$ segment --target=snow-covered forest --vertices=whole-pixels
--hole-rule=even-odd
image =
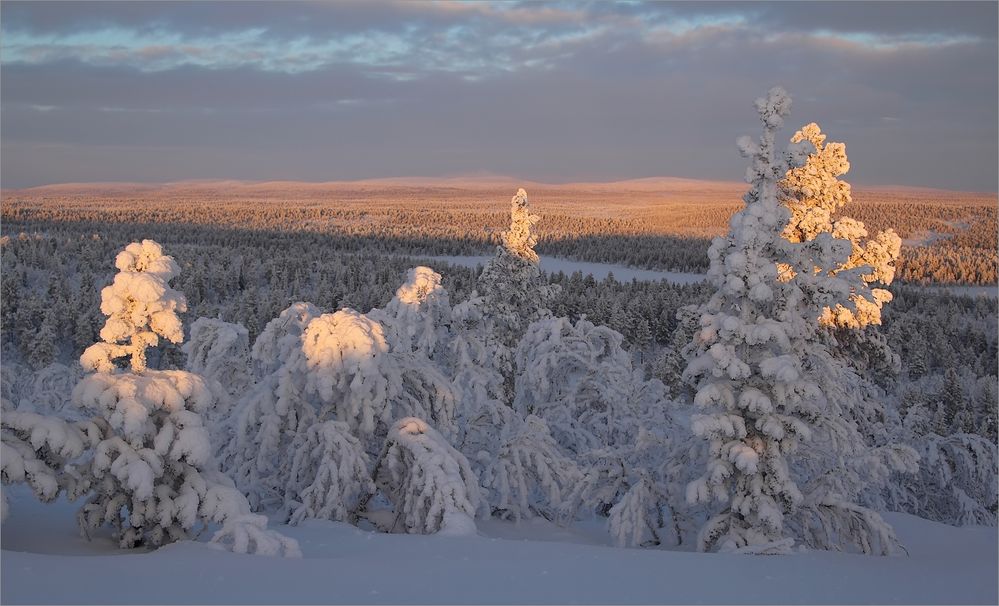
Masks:
[[[131,241],[166,231],[170,242],[242,241],[249,232],[273,237],[281,233],[311,239],[312,245],[345,253],[389,253],[403,255],[488,255],[498,243],[510,217],[497,203],[522,186],[531,192],[533,206],[546,219],[537,226],[539,255],[675,271],[707,271],[709,239],[726,232],[730,217],[741,208],[742,183],[673,179],[641,179],[610,183],[526,184],[509,178],[474,180],[421,180],[314,183],[288,182],[181,182],[155,185],[128,183],[54,185],[5,192],[4,220],[12,225],[9,233],[48,233],[70,222],[104,234],[108,223],[127,229]],[[913,284],[996,284],[999,267],[997,211],[995,194],[895,188],[857,188],[851,192],[850,216],[864,223],[873,233],[892,228],[902,239],[902,255],[896,262],[896,281]],[[249,241],[259,245],[260,236]]]
[[[344,244],[314,230],[196,226],[154,215],[137,222],[93,215],[39,219],[5,200],[2,249],[2,461],[4,536],[28,510],[28,491],[51,511],[73,514],[81,532],[126,549],[186,550],[188,539],[237,553],[309,559],[314,537],[303,531],[334,522],[370,533],[476,537],[503,527],[601,533],[608,545],[653,551],[696,551],[806,558],[817,552],[845,552],[857,558],[914,558],[924,553],[913,517],[954,527],[997,526],[997,298],[962,296],[895,282],[905,251],[896,225],[867,226],[853,215],[846,148],[812,123],[790,133],[790,95],[776,87],[756,102],[762,132],[738,141],[749,168],[743,204],[707,250],[706,265],[695,260],[680,269],[706,269],[705,281],[683,284],[543,273],[537,253],[540,217],[525,189],[495,203],[508,219],[490,261],[480,270],[443,263],[421,265],[403,251],[369,242]],[[463,253],[425,239],[417,248],[443,254]]]

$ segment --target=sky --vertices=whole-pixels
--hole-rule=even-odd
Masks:
[[[832,141],[845,141],[852,168],[846,179],[857,185],[895,185],[996,192],[999,157],[999,58],[997,2],[622,3],[212,2],[1,2],[0,9],[0,186],[11,188],[66,182],[214,179],[333,181],[384,177],[495,174],[551,183],[665,176],[736,181],[746,172],[734,140],[760,131],[752,101],[777,84],[787,89],[794,99],[785,137],[804,124],[817,121]]]

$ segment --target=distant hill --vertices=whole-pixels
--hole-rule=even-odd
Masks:
[[[4,195],[20,194],[31,195],[120,195],[134,193],[228,192],[233,194],[262,195],[306,193],[315,193],[348,189],[363,190],[402,188],[439,188],[476,190],[511,189],[522,187],[526,189],[599,192],[692,193],[709,193],[740,197],[747,187],[745,183],[734,181],[718,181],[673,177],[652,177],[604,182],[545,183],[486,173],[441,177],[397,177],[339,181],[314,182],[279,180],[267,181],[255,181],[220,179],[188,180],[163,183],[121,182],[86,182],[53,184],[28,188],[3,190]],[[907,186],[854,186],[854,192],[858,194],[930,197],[951,197],[967,194],[995,197],[994,193],[966,192]]]

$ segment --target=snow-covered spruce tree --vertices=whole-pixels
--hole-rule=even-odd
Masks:
[[[499,342],[511,348],[515,346],[529,324],[536,320],[550,316],[549,305],[556,292],[556,287],[549,285],[540,273],[539,258],[533,247],[537,242],[534,226],[541,217],[530,213],[526,190],[520,189],[511,201],[511,226],[502,236],[502,245],[497,247],[496,254],[484,268],[476,284],[476,294],[482,297],[483,313],[487,316]]]
[[[321,427],[327,421],[340,420],[335,418],[324,419],[321,410],[323,403],[315,388],[308,390],[310,359],[305,350],[307,339],[314,367],[318,365],[316,355],[320,347],[320,332],[330,333],[332,315],[322,316],[310,303],[295,303],[267,325],[254,344],[253,355],[259,371],[268,371],[238,405],[234,418],[233,436],[223,453],[224,466],[256,510],[283,508],[288,516],[304,501],[306,492],[314,497],[323,494],[309,487],[319,478],[319,467],[334,465],[352,469],[356,460],[366,461],[364,451],[350,435],[352,428],[345,423]],[[342,338],[326,338],[329,361],[340,360],[341,370],[356,371],[367,360],[388,349],[378,326],[350,310],[340,313]],[[353,515],[345,504],[359,500],[371,479],[361,476],[331,495],[337,502],[319,503],[314,500],[307,506],[308,510],[329,512],[339,520],[346,520]],[[360,399],[361,391],[378,391],[372,385],[378,378],[359,376],[355,383],[352,375],[343,385],[353,394],[337,394]],[[350,406],[350,400],[338,398],[337,402]],[[333,384],[338,379],[331,374],[327,379]],[[341,352],[333,347],[344,347],[347,351]],[[309,469],[318,473],[310,476]]]
[[[291,512],[290,523],[296,524],[307,518],[339,520],[355,523],[362,502],[376,491],[370,475],[368,458],[360,442],[350,431],[346,424],[336,421],[326,421],[310,424],[301,435],[296,435],[291,447],[292,457],[285,487],[286,501]]]
[[[994,441],[976,434],[956,433],[941,436],[934,431],[931,414],[923,404],[915,404],[909,408],[903,423],[895,435],[914,448],[920,457],[918,474],[899,474],[893,483],[884,489],[884,502],[888,509],[902,511],[940,522],[958,525],[996,525],[999,499],[999,448]]]
[[[310,321],[321,314],[311,303],[298,302],[291,305],[267,324],[254,343],[251,355],[255,375],[259,381],[236,404],[223,432],[226,439],[221,446],[221,463],[223,471],[232,477],[255,511],[280,507],[284,501],[284,486],[286,478],[281,474],[281,465],[292,438],[298,430],[303,384],[302,374],[282,370],[283,363],[301,349],[302,334]]]
[[[511,406],[514,395],[514,372],[513,351],[530,322],[551,316],[549,305],[557,291],[555,286],[549,285],[541,274],[538,256],[533,248],[537,241],[533,227],[539,220],[539,216],[531,214],[526,191],[521,188],[511,200],[511,226],[502,236],[502,245],[497,247],[496,255],[484,267],[468,304],[480,306],[490,347],[494,353],[493,363],[503,378],[503,401]]]
[[[438,533],[452,535],[474,535],[476,531],[474,519],[480,505],[478,481],[464,456],[452,447],[443,436],[424,421],[413,416],[398,420],[391,428],[383,450],[376,465],[375,477],[380,489],[393,502],[395,515],[392,530],[414,533]]]
[[[884,491],[886,507],[949,524],[974,524],[995,525],[997,509],[997,471],[999,467],[999,452],[994,435],[988,435],[988,424],[985,428],[985,436],[964,431],[962,418],[970,412],[958,372],[949,369],[943,377],[937,376],[913,383],[899,393],[893,409],[904,411],[904,420],[893,427],[892,438],[911,446],[920,456],[919,474],[899,475]],[[982,379],[984,403],[980,410],[984,420],[994,421],[995,391],[994,376]]]
[[[647,469],[642,468],[638,473],[636,479],[631,481],[628,489],[609,511],[609,530],[618,546],[658,545],[661,541],[660,534],[666,523],[663,512],[667,498],[660,492],[660,484]]]
[[[619,543],[631,545],[659,543],[667,498],[658,464],[663,460],[673,425],[667,414],[667,389],[658,379],[646,380],[642,369],[633,368],[631,355],[623,347],[624,336],[612,329],[583,320],[573,323],[566,318],[552,318],[531,323],[517,350],[517,409],[522,414],[535,414],[544,419],[558,443],[582,468],[584,474],[580,481],[570,481],[571,489],[560,506],[562,515],[572,517],[581,508],[610,517],[610,529]]]
[[[687,490],[691,483],[701,478],[705,463],[709,459],[713,443],[705,440],[694,433],[691,427],[691,418],[678,414],[674,419],[677,427],[671,432],[664,444],[651,450],[652,455],[665,451],[665,455],[659,458],[658,467],[648,463],[647,468],[654,469],[667,503],[670,516],[671,539],[677,545],[698,545],[701,530],[718,510],[713,500],[694,503],[689,502]]]
[[[451,330],[447,347],[445,372],[451,377],[458,403],[456,414],[457,433],[453,442],[468,459],[480,481],[482,497],[493,515],[516,520],[541,515],[551,520],[562,506],[565,496],[582,475],[575,462],[562,451],[542,418],[513,410],[512,401],[505,400],[504,378],[495,362],[495,349],[501,346],[490,333],[483,307],[474,299],[455,306],[452,311]]]
[[[248,331],[241,325],[224,322],[220,319],[200,317],[191,325],[189,338],[182,348],[187,357],[186,369],[204,378],[213,389],[216,403],[206,415],[205,421],[212,435],[214,448],[220,449],[231,439],[229,418],[235,401],[245,393],[253,383],[248,336]]]
[[[776,157],[775,136],[789,110],[791,100],[783,89],[775,88],[755,103],[765,130],[757,143],[745,136],[738,142],[744,154],[753,160],[746,177],[753,186],[745,196],[746,207],[731,218],[729,235],[712,241],[708,277],[719,290],[701,308],[700,326],[688,351],[689,362],[683,376],[696,387],[695,404],[712,412],[692,417],[692,432],[710,442],[709,458],[704,475],[687,486],[687,498],[693,503],[717,500],[727,504],[723,511],[711,518],[699,533],[699,548],[752,553],[779,553],[789,549],[795,540],[785,534],[785,516],[794,513],[805,499],[793,475],[794,452],[817,432],[830,433],[851,423],[821,391],[819,371],[806,362],[809,355],[826,347],[817,337],[819,309],[847,299],[856,270],[832,271],[844,264],[850,252],[850,243],[823,233],[808,241],[792,242],[782,236],[792,213],[781,203],[779,182],[790,167],[801,166],[812,147],[808,142],[794,143],[783,157]],[[864,523],[838,523],[847,503],[843,494],[829,494],[815,510],[823,523],[837,526],[837,544],[855,543],[861,548],[891,552],[896,545],[890,530],[875,512],[866,511]]]
[[[494,405],[480,408],[481,418],[472,418],[463,442],[463,451],[472,454],[472,466],[479,478],[490,513],[500,518],[518,520],[538,515],[552,520],[565,506],[565,500],[583,475],[575,461],[564,454],[543,419],[534,415],[522,417],[505,405],[495,401]]]
[[[78,493],[81,479],[67,464],[78,458],[101,437],[100,429],[96,423],[86,422],[71,423],[57,417],[14,409],[8,400],[4,399],[0,427],[0,477],[3,485],[23,482],[29,485],[37,499],[43,502],[51,502],[62,492],[72,495]],[[0,495],[0,518],[6,519],[8,507],[6,496]]]
[[[833,217],[836,213],[852,200],[850,184],[840,179],[850,168],[844,143],[828,142],[817,124],[811,122],[793,135],[791,142],[810,142],[815,148],[804,165],[790,168],[781,183],[785,202],[791,210],[791,218],[783,234],[792,242],[807,242],[822,233],[831,233],[834,238],[848,240],[851,244],[850,257],[833,272],[864,267],[864,272],[853,282],[849,305],[840,303],[823,308],[820,321],[823,326],[833,329],[852,329],[847,332],[837,331],[847,348],[859,350],[851,353],[855,355],[869,349],[881,352],[880,365],[897,370],[899,360],[885,349],[884,342],[875,332],[865,339],[865,327],[881,325],[881,307],[892,299],[891,293],[884,288],[892,283],[895,275],[895,265],[900,253],[901,240],[893,230],[888,229],[865,241],[868,233],[863,223],[847,216]],[[861,347],[865,341],[871,342],[869,347]]]
[[[883,404],[884,394],[826,347],[811,347],[803,357],[805,364],[813,370],[826,400],[826,407],[813,424],[812,437],[807,447],[799,453],[792,469],[804,496],[794,515],[789,518],[789,527],[810,546],[821,549],[840,549],[849,543],[865,553],[889,554],[901,550],[893,531],[876,512],[888,509],[884,494],[893,484],[895,475],[912,475],[918,470],[918,454],[895,437],[896,430],[901,424],[893,410]]]
[[[596,326],[585,319],[573,323],[567,318],[551,318],[536,321],[529,326],[515,353],[517,373],[515,407],[522,415],[535,414],[545,419],[559,444],[575,457],[581,457],[591,450],[634,441],[643,422],[643,415],[648,411],[664,409],[666,397],[665,386],[656,379],[645,381],[642,370],[632,367],[632,356],[623,348],[624,336],[605,326]]]
[[[27,360],[34,369],[39,370],[51,364],[55,360],[58,353],[56,344],[55,321],[53,314],[49,313],[46,317],[42,324],[32,337],[28,347]]]
[[[161,336],[174,343],[183,342],[183,329],[177,314],[187,310],[186,300],[181,293],[169,287],[168,281],[180,273],[179,267],[171,257],[163,255],[160,245],[151,240],[130,244],[115,258],[115,266],[119,271],[112,284],[102,290],[101,312],[108,317],[100,333],[102,341],[90,346],[81,357],[83,367],[110,373],[117,368],[113,360],[129,355],[132,372],[140,373],[146,370],[146,348],[157,345]]]
[[[999,488],[999,451],[995,442],[976,434],[959,433],[946,436],[929,435],[924,441],[916,443],[921,463],[919,476],[912,480],[910,476],[902,476],[903,486],[907,487],[911,496],[912,509],[917,515],[958,525],[996,525]]]
[[[115,259],[119,272],[112,285],[102,291],[102,310],[109,317],[101,334],[105,341],[90,346],[80,358],[84,369],[93,371],[74,388],[74,403],[98,415],[92,421],[102,429],[91,454],[78,467],[86,491],[93,491],[78,515],[83,532],[111,523],[123,548],[143,544],[157,545],[189,537],[194,529],[212,524],[222,525],[211,541],[236,551],[266,554],[301,555],[296,541],[266,529],[267,518],[250,513],[248,502],[228,478],[219,472],[201,416],[213,405],[212,396],[201,377],[184,371],[161,371],[146,369],[146,348],[157,343],[160,336],[178,344],[183,339],[182,325],[175,312],[185,309],[184,295],[168,287],[168,281],[179,273],[178,265],[152,240],[128,245]],[[116,367],[115,358],[129,356],[130,368],[123,370]]]
[[[503,401],[503,377],[495,365],[489,337],[485,334],[485,323],[480,306],[466,302],[455,306],[447,352],[447,374],[451,377],[458,403],[456,414],[457,434],[453,442],[468,459],[480,481],[482,496],[493,515],[513,519],[529,518],[539,514],[551,519],[559,508],[566,492],[582,476],[576,464],[562,452],[543,420],[533,415],[523,416]]]
[[[345,423],[366,442],[369,452],[385,438],[392,423],[402,416],[418,416],[432,421],[439,431],[453,433],[455,400],[448,380],[432,365],[409,352],[392,352],[385,337],[383,325],[366,316],[348,308],[332,314],[325,314],[311,321],[303,337],[301,355],[306,371],[305,393],[317,395],[320,403],[319,415],[320,419],[333,418]]]
[[[20,408],[22,399],[30,393],[33,374],[27,366],[5,358],[0,366],[0,402],[6,399],[5,409],[15,409]]]
[[[82,376],[82,369],[75,363],[69,366],[58,363],[53,363],[34,373],[28,373],[26,377],[25,388],[18,406],[18,410],[29,410],[48,415],[52,414],[68,420],[81,420],[80,412],[72,403],[72,390]]]
[[[496,406],[503,406],[512,410],[512,401],[504,402],[504,378],[495,362],[495,349],[498,345],[493,342],[488,333],[482,307],[476,299],[457,304],[452,310],[452,317],[446,355],[446,373],[452,380],[452,384],[461,397],[457,412],[459,428],[469,429],[469,423],[480,416]]]
[[[232,444],[226,449],[224,459],[235,480],[256,509],[281,508],[292,522],[316,515],[349,522],[356,518],[357,510],[374,489],[367,463],[378,455],[395,419],[415,415],[432,421],[444,434],[453,435],[456,399],[450,382],[421,351],[415,351],[407,344],[401,352],[391,350],[384,325],[373,318],[389,316],[383,311],[367,315],[348,309],[312,317],[300,332],[298,319],[311,314],[308,310],[288,309],[280,327],[268,326],[260,337],[268,341],[254,345],[255,357],[265,350],[280,352],[280,366],[261,360],[260,368],[274,368],[238,406]]]
[[[301,354],[306,367],[304,393],[314,399],[316,419],[328,425],[322,431],[329,443],[332,433],[339,433],[337,455],[334,459],[339,469],[351,469],[353,474],[340,473],[341,478],[351,480],[341,495],[356,507],[373,492],[370,475],[360,472],[366,469],[368,455],[377,455],[383,441],[390,436],[390,427],[395,419],[417,415],[432,420],[436,427],[450,435],[454,433],[455,400],[450,383],[423,354],[407,348],[402,351],[392,351],[385,337],[384,326],[368,316],[346,309],[333,314],[325,314],[311,321],[303,336]],[[301,427],[290,449],[299,460],[303,446],[314,439],[309,435],[317,429]],[[317,508],[309,505],[307,489],[295,490],[290,486],[285,499],[296,499],[299,494],[310,511]],[[321,470],[329,461],[313,458],[311,462]],[[358,437],[351,441],[343,429]],[[296,512],[296,520],[310,514]],[[293,468],[291,477],[303,477]],[[330,425],[331,419],[340,422],[335,426]],[[322,472],[315,481],[324,481]],[[289,362],[295,364],[294,355]]]
[[[868,235],[863,224],[848,217],[833,218],[835,213],[852,200],[850,185],[838,178],[850,169],[843,143],[828,143],[817,124],[812,123],[797,131],[791,143],[808,142],[815,148],[803,166],[790,168],[781,183],[782,196],[792,215],[783,236],[795,244],[813,241],[822,233],[851,242],[850,258],[830,272],[849,281],[850,299],[821,307],[819,322],[822,328],[817,337],[826,340],[827,348],[810,348],[804,362],[817,370],[820,387],[835,415],[828,415],[813,436],[813,445],[802,453],[799,470],[805,496],[796,524],[810,545],[833,549],[841,536],[855,536],[864,552],[878,549],[860,534],[842,530],[843,525],[860,525],[874,530],[880,521],[863,508],[858,509],[850,503],[862,503],[876,507],[885,506],[881,496],[895,471],[906,475],[916,472],[917,455],[912,449],[892,440],[900,421],[884,406],[885,394],[865,376],[883,385],[899,370],[899,359],[879,332],[882,306],[891,300],[891,293],[879,287],[892,283],[901,240],[889,229],[865,243],[860,240]],[[814,514],[833,503],[841,515]],[[841,417],[851,422],[838,422]]]
[[[452,312],[448,292],[443,288],[441,275],[424,265],[407,270],[406,280],[383,310],[372,310],[369,314],[385,326],[386,337],[393,351],[400,353],[407,352],[421,355],[440,364],[446,354]]]
[[[892,300],[892,294],[884,288],[893,281],[901,243],[900,238],[890,228],[865,241],[868,235],[864,224],[849,217],[833,217],[851,198],[851,186],[838,178],[850,169],[843,143],[826,143],[826,136],[814,122],[795,133],[791,142],[807,141],[816,147],[804,166],[790,169],[781,184],[784,200],[793,213],[784,235],[795,243],[810,240],[820,233],[830,233],[836,238],[850,240],[852,249],[849,259],[833,272],[859,268],[864,271],[852,279],[850,301],[824,307],[820,314],[820,321],[833,353],[881,386],[889,384],[900,369],[900,358],[888,347],[886,338],[878,330],[883,306]]]
[[[511,200],[511,227],[503,236],[503,242],[480,276],[470,299],[453,307],[445,370],[461,400],[457,413],[459,432],[454,441],[468,458],[482,483],[483,497],[493,514],[508,518],[518,519],[539,514],[553,518],[567,490],[581,475],[575,463],[560,450],[546,423],[540,418],[514,410],[516,371],[514,352],[528,325],[535,320],[551,316],[548,306],[556,291],[542,276],[533,247],[536,242],[533,228],[539,217],[530,213],[526,193],[522,188]]]
[[[618,546],[637,546],[658,545],[664,542],[680,543],[684,535],[686,503],[671,497],[671,493],[683,495],[683,484],[675,491],[677,482],[672,480],[670,466],[684,460],[684,470],[691,470],[688,451],[702,449],[700,443],[692,442],[682,449],[677,448],[675,440],[679,428],[660,410],[658,416],[648,415],[632,441],[605,447],[585,456],[586,470],[582,480],[576,483],[565,502],[563,514],[573,516],[584,504],[590,511],[608,517],[608,529]]]
[[[243,394],[253,382],[248,335],[247,329],[243,325],[230,323],[219,319],[199,317],[191,324],[189,340],[181,347],[187,356],[186,369],[207,379],[218,381],[230,397],[235,398]]]
[[[288,355],[300,347],[301,336],[309,322],[320,315],[321,311],[311,303],[303,302],[296,302],[281,312],[278,317],[268,322],[254,342],[251,353],[254,373],[257,378],[267,377],[278,370]]]

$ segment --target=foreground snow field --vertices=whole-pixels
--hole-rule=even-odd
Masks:
[[[780,556],[741,556],[608,547],[609,536],[596,525],[563,529],[538,521],[520,523],[480,522],[479,538],[375,534],[341,523],[310,521],[296,527],[272,526],[301,542],[303,560],[241,555],[216,550],[201,542],[180,542],[149,553],[120,551],[105,535],[87,543],[75,529],[76,504],[60,501],[48,505],[40,504],[21,486],[7,488],[12,510],[2,529],[2,603],[134,604],[159,603],[683,603],[948,603],[997,603],[997,529],[974,527],[956,528],[901,514],[887,514],[910,553],[910,557],[879,557],[817,552]]]

